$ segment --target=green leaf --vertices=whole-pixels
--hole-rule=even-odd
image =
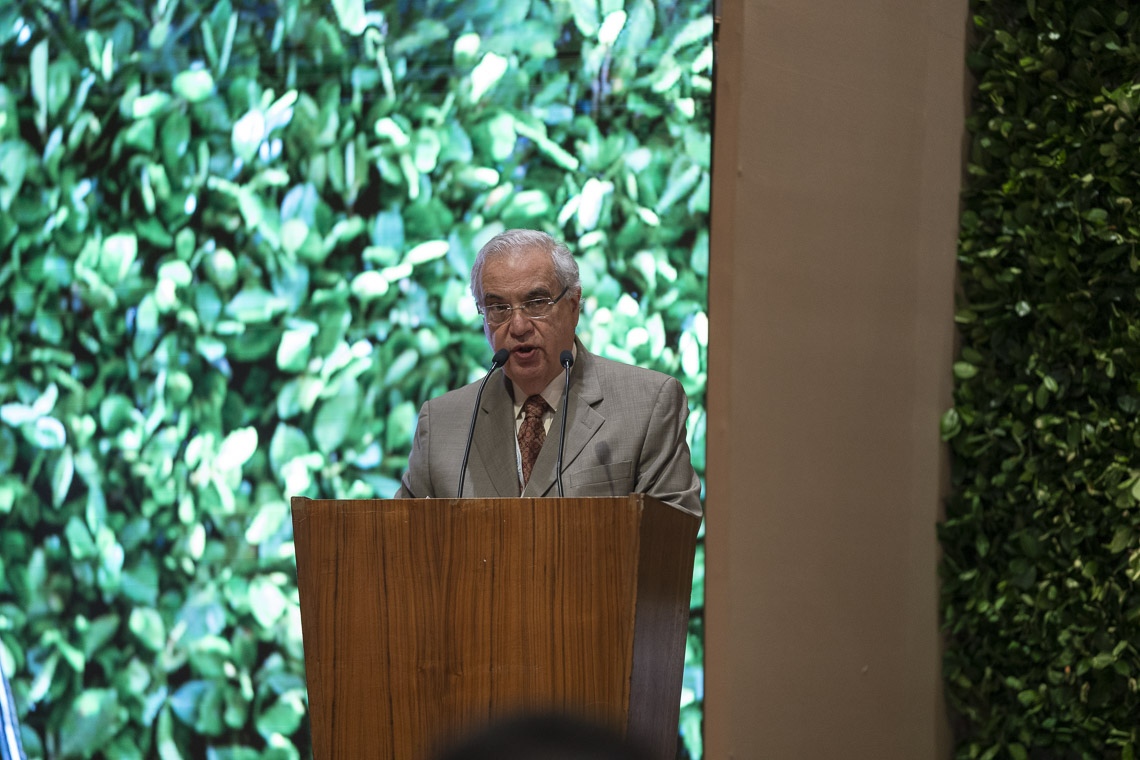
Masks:
[[[297,730],[305,713],[304,694],[300,689],[285,691],[272,706],[257,717],[257,729],[260,734],[267,738],[275,734],[283,736],[289,736]]]
[[[1101,670],[1113,664],[1117,660],[1116,656],[1108,652],[1102,652],[1093,657],[1091,661],[1092,667],[1097,670]]]
[[[398,355],[387,367],[384,377],[385,384],[396,386],[400,384],[404,379],[417,365],[420,359],[418,352],[409,348]]]
[[[272,578],[261,576],[251,582],[249,590],[250,611],[259,624],[264,628],[270,628],[278,621],[285,612],[288,602],[279,585]]]
[[[283,223],[281,230],[281,244],[283,249],[287,254],[292,255],[296,254],[304,244],[309,234],[309,227],[302,219],[290,219]]]
[[[109,591],[117,591],[121,582],[121,575],[125,557],[124,549],[116,540],[114,532],[106,525],[100,524],[96,533],[96,543],[101,561],[98,571],[98,579],[101,587]]]
[[[469,93],[470,102],[479,102],[490,89],[496,85],[508,69],[508,60],[493,52],[488,52],[473,69],[470,75],[471,86]]]
[[[169,705],[174,714],[184,723],[192,726],[196,725],[199,711],[204,697],[211,688],[210,682],[203,680],[191,680],[182,684],[170,698]]]
[[[99,272],[104,281],[110,284],[115,284],[125,279],[138,254],[138,244],[137,237],[131,232],[120,232],[111,235],[103,241],[99,257]]]
[[[400,149],[404,148],[410,144],[410,139],[408,135],[396,120],[390,117],[385,117],[378,120],[374,126],[374,130],[377,136],[390,140],[395,148]]]
[[[394,450],[401,442],[410,440],[411,436],[414,431],[417,418],[417,412],[416,405],[409,401],[404,401],[393,408],[388,417],[385,428],[385,441],[388,448]]]
[[[956,409],[950,408],[944,412],[940,419],[939,427],[941,440],[947,441],[955,437],[962,430],[962,423],[960,415]]]
[[[70,489],[74,474],[74,457],[70,448],[65,446],[56,462],[52,479],[52,504],[57,509],[62,505]]]
[[[414,163],[418,171],[425,174],[431,173],[436,169],[441,149],[441,142],[436,130],[426,129],[417,130],[415,137]]]
[[[243,161],[248,162],[254,157],[267,135],[267,124],[264,114],[258,109],[252,109],[246,113],[234,123],[231,132],[231,143],[235,154]],[[253,225],[257,223],[247,219],[247,223]]]
[[[89,757],[99,754],[101,749],[113,738],[127,720],[127,711],[119,705],[119,694],[111,689],[89,689],[82,692],[74,702],[71,709],[65,716],[59,732],[60,739],[59,752],[62,757]]]
[[[316,325],[308,322],[294,322],[292,327],[284,332],[277,350],[276,362],[279,369],[284,372],[301,372],[308,363],[311,356],[311,347],[313,338],[317,335],[318,329]]]
[[[193,281],[193,274],[186,262],[176,260],[164,262],[159,268],[158,274],[159,280],[168,280],[176,287],[186,288],[192,285]]]
[[[0,514],[7,514],[11,512],[17,498],[23,487],[21,483],[15,478],[10,476],[0,477]]]
[[[675,166],[669,177],[664,191],[654,208],[655,212],[659,215],[663,215],[680,199],[688,196],[701,179],[702,171],[701,167],[696,165],[690,165],[680,170]]]
[[[83,633],[83,653],[89,659],[103,648],[114,636],[117,632],[121,622],[119,615],[115,614],[107,614],[93,620]]]
[[[53,682],[60,658],[59,652],[52,652],[38,672],[33,668],[34,678],[28,693],[28,699],[31,704],[35,704],[44,699]]]
[[[219,636],[207,635],[193,641],[190,645],[189,660],[197,676],[207,678],[222,679],[226,677],[227,666],[232,658],[232,647],[229,641]]]
[[[228,249],[220,248],[211,253],[205,258],[203,265],[210,280],[223,290],[229,290],[237,281],[237,267],[235,257]],[[203,295],[203,290],[199,289],[199,295]],[[203,310],[200,305],[199,311]]]
[[[490,138],[489,147],[491,158],[495,161],[504,161],[513,153],[518,136],[515,119],[509,114],[500,112],[487,121],[485,127]]]
[[[570,6],[574,21],[580,33],[588,39],[593,39],[598,32],[599,20],[597,0],[570,0]]]
[[[613,192],[613,184],[609,182],[603,182],[591,177],[585,183],[579,196],[580,200],[577,214],[580,228],[587,231],[595,229],[600,218],[603,201]]]
[[[46,37],[35,45],[31,52],[30,65],[31,91],[36,105],[35,118],[36,127],[42,135],[47,132],[48,100],[48,58],[49,54],[48,41]]]
[[[40,417],[42,413],[38,411],[32,406],[16,403],[10,403],[0,406],[0,419],[6,424],[13,427],[21,427],[26,424],[33,423]]]
[[[29,169],[33,165],[35,160],[34,156],[22,141],[14,140],[0,143],[0,181],[0,210],[7,212],[11,207],[13,201],[18,195]]]
[[[365,303],[383,296],[388,293],[390,285],[389,279],[379,272],[374,270],[367,270],[354,277],[350,287],[353,294],[356,298]]]
[[[216,460],[224,469],[240,469],[252,456],[257,449],[258,441],[257,430],[251,426],[233,431],[226,436],[221,445]]]
[[[1122,525],[1116,528],[1108,548],[1111,553],[1117,554],[1131,547],[1133,543],[1134,535],[1133,528],[1129,525]]]
[[[313,434],[319,450],[326,455],[335,450],[344,442],[350,428],[354,425],[359,407],[359,387],[355,381],[345,381],[341,385],[339,392],[321,404],[314,421]]]
[[[368,26],[364,0],[333,0],[332,4],[341,28],[352,36],[360,36]]]
[[[404,260],[406,264],[417,265],[440,258],[446,255],[449,249],[449,243],[445,240],[435,240],[422,243],[416,246],[409,251]]]
[[[68,521],[64,533],[67,540],[72,558],[76,560],[81,560],[96,556],[96,546],[90,531],[79,517],[73,515]]]
[[[285,502],[267,502],[261,505],[254,519],[245,533],[245,539],[250,545],[255,546],[259,545],[279,530],[289,516],[289,508]]]
[[[172,98],[167,92],[153,92],[135,98],[132,104],[131,116],[136,120],[150,119],[162,113],[170,103]]]
[[[251,288],[240,291],[226,306],[226,313],[243,323],[248,324],[264,323],[271,320],[287,306],[280,298],[268,291],[258,288]]]
[[[706,42],[712,39],[714,28],[714,20],[711,14],[700,14],[699,16],[687,22],[685,26],[677,33],[670,44],[670,50],[675,51],[692,44]]]
[[[624,27],[627,19],[627,15],[625,11],[617,10],[607,14],[604,21],[599,29],[597,38],[599,43],[603,45],[609,46],[614,44]]]
[[[956,361],[953,366],[953,372],[955,377],[960,380],[970,379],[978,374],[978,368],[974,365],[964,361]]]
[[[214,92],[214,81],[210,72],[205,69],[194,69],[181,72],[174,77],[172,88],[175,94],[191,103],[198,103],[207,99]]]
[[[558,166],[569,171],[576,171],[580,165],[578,160],[546,135],[545,129],[531,126],[520,122],[515,122],[515,130],[521,135],[535,142],[536,146]]]
[[[472,32],[468,32],[458,36],[453,44],[452,49],[454,63],[456,67],[466,67],[474,64],[480,47],[481,41],[479,34]]]
[[[174,738],[172,713],[170,707],[164,705],[159,714],[156,732],[156,738],[158,753],[160,760],[183,760],[183,757]]]
[[[543,190],[526,190],[512,194],[502,213],[504,220],[510,220],[511,224],[516,225],[526,224],[527,220],[541,219],[549,214],[552,205],[548,196]]]
[[[303,431],[297,428],[281,423],[276,428],[270,443],[269,454],[271,466],[274,470],[279,470],[293,460],[310,452],[309,442]]]
[[[143,607],[135,607],[131,612],[128,624],[130,630],[144,646],[155,652],[161,651],[166,642],[166,629],[161,614],[155,609]]]
[[[626,9],[629,14],[625,29],[627,33],[617,41],[624,46],[624,51],[634,60],[636,60],[649,43],[653,36],[653,31],[656,20],[656,10],[653,0],[632,0],[626,4]]]
[[[122,574],[121,581],[124,597],[129,601],[140,605],[152,606],[157,603],[158,593],[158,571],[154,558],[149,554],[134,554],[135,560],[134,565],[128,565]]]
[[[1017,694],[1018,701],[1024,706],[1030,706],[1040,701],[1040,696],[1038,692],[1034,690],[1022,690]]]

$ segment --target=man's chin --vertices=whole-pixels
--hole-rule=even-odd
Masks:
[[[514,356],[503,371],[512,382],[515,387],[530,396],[542,392],[549,383],[549,379],[544,380],[541,364],[526,367],[512,366],[514,362]]]

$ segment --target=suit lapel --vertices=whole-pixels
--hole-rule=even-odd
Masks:
[[[571,384],[567,409],[567,428],[563,456],[563,472],[571,465],[606,420],[594,407],[604,398],[594,359],[579,342],[577,346],[577,357],[571,377]],[[560,410],[555,416],[544,444],[535,463],[531,478],[523,494],[527,497],[557,495],[556,482],[556,466],[562,414]]]
[[[481,402],[481,408],[472,445],[475,453],[469,460],[469,470],[474,494],[493,494],[499,497],[514,497],[519,495],[515,441],[513,400],[507,390],[505,378],[499,377],[489,382]],[[472,466],[477,461],[479,466]]]

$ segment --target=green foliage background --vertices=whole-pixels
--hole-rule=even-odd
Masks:
[[[975,39],[968,60],[978,84],[968,128],[972,138],[960,239],[961,300],[957,315],[962,341],[954,408],[943,417],[943,433],[954,449],[953,490],[941,536],[945,553],[942,609],[948,638],[944,666],[949,699],[958,717],[958,758],[1134,758],[1140,745],[1140,473],[1140,225],[1135,204],[1140,194],[1140,11],[1125,0],[1089,2],[973,0]]]
[[[661,0],[424,0],[415,2],[204,0],[23,0],[0,5],[0,548],[0,659],[13,679],[31,757],[290,758],[305,754],[305,691],[287,497],[389,497],[404,466],[419,404],[482,373],[488,351],[465,283],[480,243],[507,226],[540,227],[565,238],[580,254],[586,296],[583,339],[602,354],[683,376],[692,403],[691,446],[703,473],[712,19],[708,3]],[[699,756],[702,565],[698,566],[683,718],[688,749]]]

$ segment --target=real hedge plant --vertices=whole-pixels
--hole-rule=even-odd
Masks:
[[[959,249],[961,353],[955,365],[954,405],[942,419],[943,435],[953,447],[952,492],[940,536],[944,551],[942,605],[946,637],[943,677],[955,719],[958,758],[1134,758],[1140,745],[1140,348],[1140,223],[1135,205],[1140,198],[1140,12],[1132,3],[973,0],[974,39],[967,59],[975,84]]]
[[[372,498],[395,492],[420,403],[483,373],[490,357],[466,283],[475,251],[507,226],[539,227],[565,239],[579,252],[585,291],[582,337],[599,353],[682,376],[691,400],[691,444],[703,472],[712,18],[707,3],[639,0],[436,0],[427,2],[170,0],[24,0],[0,5],[0,609],[0,663],[11,676],[31,757],[291,758],[306,755],[306,701],[288,497]],[[684,721],[696,728],[700,717],[699,606],[690,643]],[[700,732],[688,732],[689,751],[699,756]]]

